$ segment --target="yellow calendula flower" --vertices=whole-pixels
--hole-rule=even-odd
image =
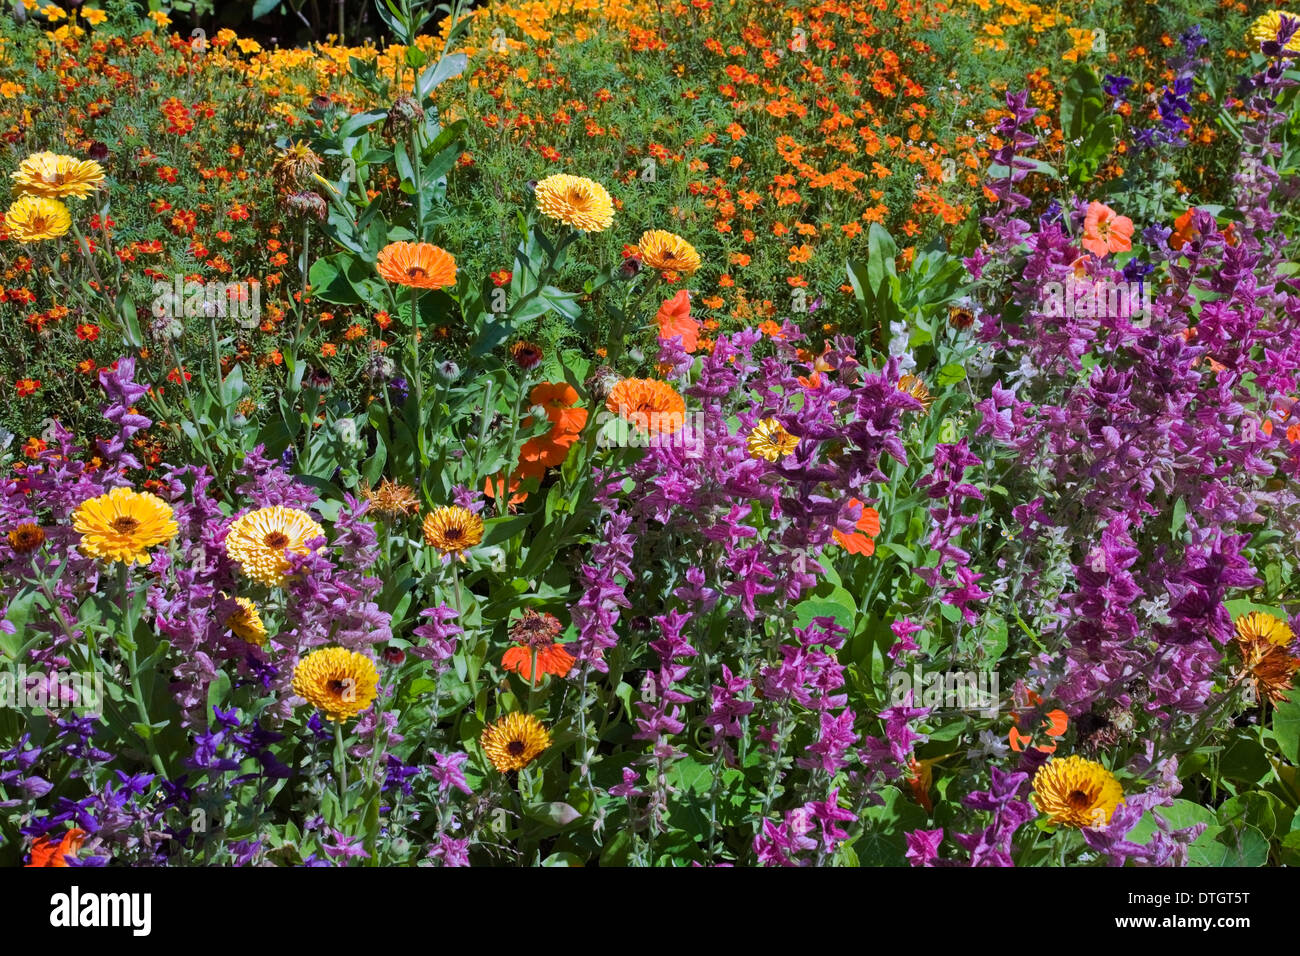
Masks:
[[[332,647],[312,652],[302,658],[295,668],[292,684],[294,692],[322,712],[326,719],[335,722],[344,721],[369,708],[376,696],[379,675],[375,663],[362,653],[338,647]]]
[[[80,548],[84,554],[111,562],[148,565],[152,559],[148,549],[171,540],[179,532],[172,508],[160,498],[150,493],[141,493],[125,487],[118,487],[101,496],[83,502],[73,513],[73,526],[82,536]]]
[[[792,453],[797,447],[799,439],[787,432],[777,419],[768,417],[759,421],[750,433],[746,443],[750,454],[755,457],[762,458],[770,462],[776,462]]]
[[[1257,50],[1260,44],[1277,40],[1281,26],[1282,11],[1273,10],[1265,13],[1256,19],[1247,30],[1246,37],[1252,48]],[[1288,53],[1300,53],[1300,29],[1287,42],[1285,49]],[[1300,17],[1296,14],[1287,14],[1293,17]]]
[[[225,618],[225,625],[239,638],[248,643],[261,646],[267,642],[268,633],[254,602],[247,598],[236,597],[237,607]]]
[[[645,265],[662,273],[677,275],[691,275],[700,268],[701,262],[699,255],[692,245],[681,237],[663,230],[651,230],[643,233],[639,241],[639,251]]]
[[[601,232],[609,228],[613,220],[614,212],[611,197],[603,186],[590,179],[564,174],[555,174],[539,182],[536,187],[536,200],[539,211],[551,219],[567,224],[578,230],[588,232]]]
[[[503,773],[520,770],[534,760],[552,744],[549,732],[537,718],[530,714],[513,713],[484,728],[481,737],[481,744],[486,754],[498,771]]]
[[[242,572],[248,578],[270,586],[284,585],[290,565],[285,555],[286,551],[304,555],[310,552],[308,542],[324,535],[322,527],[307,513],[298,509],[277,505],[258,509],[242,516],[231,525],[225,541],[226,552],[230,558],[239,564]]]
[[[71,216],[66,206],[59,201],[37,196],[24,195],[19,197],[6,212],[4,218],[4,227],[10,237],[24,243],[54,239],[65,235],[71,227]]]
[[[14,181],[14,190],[17,194],[43,197],[49,199],[60,199],[68,197],[84,198],[103,186],[106,173],[99,163],[51,152],[42,152],[27,156],[10,176]]]
[[[445,560],[453,557],[465,562],[467,550],[481,542],[484,531],[484,522],[480,516],[461,506],[444,506],[433,510],[424,519],[422,527],[425,542],[439,551]]]
[[[1122,786],[1110,771],[1100,764],[1077,756],[1051,759],[1036,772],[1033,784],[1034,800],[1039,810],[1057,824],[1070,827],[1098,827],[1107,824],[1117,806],[1124,801]]]
[[[1255,611],[1240,617],[1235,622],[1236,634],[1241,641],[1261,640],[1282,647],[1288,647],[1294,639],[1294,633],[1288,623],[1268,613]]]

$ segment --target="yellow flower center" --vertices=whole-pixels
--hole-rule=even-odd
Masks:
[[[282,550],[288,546],[289,542],[289,538],[281,532],[274,531],[267,534],[263,540],[266,547]]]
[[[139,521],[131,516],[121,516],[111,522],[111,527],[120,534],[129,534],[134,531],[139,527]]]
[[[525,748],[523,741],[515,739],[509,742],[506,748],[511,755],[518,756],[524,752]]]

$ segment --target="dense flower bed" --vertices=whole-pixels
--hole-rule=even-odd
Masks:
[[[1124,4],[1054,9],[1017,3],[693,3],[657,6],[556,2],[450,11],[381,7],[392,46],[267,50],[228,31],[184,37],[163,14],[48,9],[0,37],[0,115],[13,194],[0,227],[2,388],[13,393],[1,483],[0,861],[33,865],[1260,865],[1297,863],[1300,747],[1296,582],[1300,518],[1300,294],[1294,257],[1298,19],[1261,9],[1126,13]]]

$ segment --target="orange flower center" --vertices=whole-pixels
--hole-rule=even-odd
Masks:
[[[1081,811],[1087,809],[1091,804],[1091,800],[1088,794],[1083,791],[1077,789],[1070,792],[1066,800],[1067,803],[1072,809]]]
[[[523,754],[525,747],[524,743],[519,740],[512,740],[508,743],[506,748],[510,754],[517,757]]]
[[[421,279],[427,276],[426,270],[418,266],[415,266],[408,268],[407,273],[408,277],[415,279]]]

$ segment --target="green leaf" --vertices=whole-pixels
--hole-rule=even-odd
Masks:
[[[423,72],[417,80],[415,88],[417,99],[423,103],[437,87],[447,80],[458,76],[465,70],[468,61],[465,53],[455,53],[442,58]]]
[[[951,363],[942,367],[937,374],[936,381],[939,386],[949,386],[963,381],[966,377],[966,372],[965,367],[959,364]]]
[[[581,814],[573,807],[567,803],[561,802],[551,802],[524,807],[524,815],[529,819],[558,828],[563,828],[581,818]]]
[[[1300,700],[1281,701],[1274,709],[1272,721],[1272,729],[1281,754],[1293,765],[1300,764]]]

